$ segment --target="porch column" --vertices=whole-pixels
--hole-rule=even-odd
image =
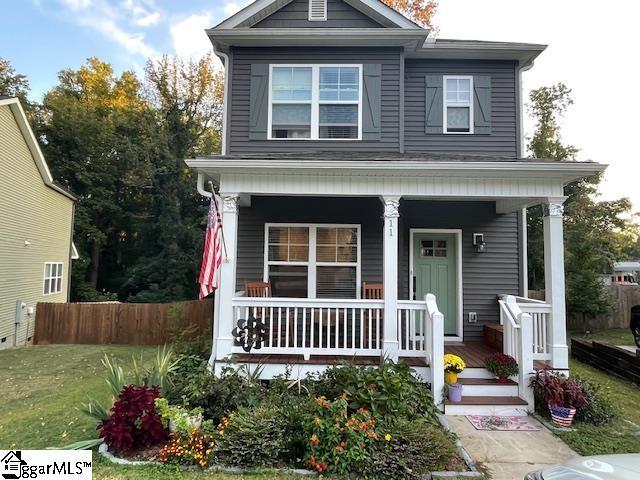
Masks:
[[[238,194],[233,193],[221,194],[222,204],[222,229],[226,246],[226,256],[223,249],[223,260],[220,271],[220,282],[218,291],[219,299],[217,318],[216,358],[220,360],[230,355],[232,351],[233,341],[231,333],[233,326],[233,313],[232,302],[236,289],[236,253],[238,218]]]
[[[549,199],[543,206],[544,216],[543,220],[544,238],[545,291],[546,302],[552,306],[551,318],[550,345],[551,343],[552,369],[568,369],[568,351],[566,333],[565,277],[564,260],[563,225],[564,197]]]
[[[384,317],[383,348],[384,354],[394,361],[398,359],[399,348],[398,335],[397,307],[398,293],[398,240],[399,196],[383,197],[384,209],[383,248],[384,274]]]

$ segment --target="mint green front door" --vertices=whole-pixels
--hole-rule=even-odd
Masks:
[[[413,259],[414,291],[416,299],[423,299],[427,293],[435,294],[439,310],[444,314],[444,329],[446,335],[456,335],[457,303],[457,257],[456,235],[451,233],[420,233],[414,232],[412,249],[413,253]]]

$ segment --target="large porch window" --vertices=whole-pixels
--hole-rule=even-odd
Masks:
[[[265,278],[271,281],[273,295],[277,297],[320,298],[358,298],[360,290],[360,225],[286,224],[266,224],[265,229]]]

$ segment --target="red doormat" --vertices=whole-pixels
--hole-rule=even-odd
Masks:
[[[490,416],[468,415],[466,417],[474,427],[478,430],[503,431],[539,431],[541,428],[527,417],[515,416]]]

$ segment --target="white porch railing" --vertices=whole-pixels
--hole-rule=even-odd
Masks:
[[[522,311],[514,296],[507,296],[499,300],[500,312],[501,321],[503,325],[503,352],[515,358],[518,364],[518,389],[520,397],[528,402],[529,407],[533,410],[534,404],[533,394],[529,386],[530,379],[533,374],[533,322],[530,314]]]
[[[427,314],[425,301],[411,300],[399,300],[397,304],[398,326],[398,335],[399,357],[426,357],[428,350],[429,340],[426,335],[427,329]]]
[[[533,354],[533,359],[543,361],[551,361],[552,357],[551,346],[551,334],[552,330],[551,319],[552,306],[542,301],[516,296],[512,296],[522,312],[530,314],[533,326],[533,340],[532,344]],[[501,314],[500,321],[504,326],[504,320],[501,308]],[[508,296],[501,296],[502,301]]]
[[[312,355],[380,355],[382,351],[384,300],[317,299],[261,297],[237,297],[232,300],[234,324],[240,319],[247,319],[252,316],[265,324],[267,332],[266,339],[260,351],[261,353],[302,354],[306,360]],[[243,352],[240,346],[233,346],[233,352]]]

